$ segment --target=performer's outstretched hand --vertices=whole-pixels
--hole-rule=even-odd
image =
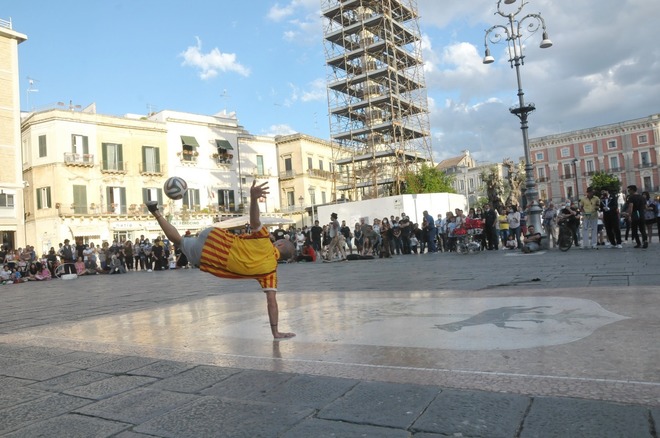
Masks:
[[[250,193],[252,200],[256,200],[268,194],[269,194],[269,190],[268,183],[267,181],[258,185],[256,185],[256,180],[254,180],[250,190]]]

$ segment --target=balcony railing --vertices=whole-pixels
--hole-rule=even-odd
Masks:
[[[568,174],[564,174],[559,177],[562,179],[569,179],[574,178],[574,174],[570,173],[566,173]]]
[[[233,154],[223,153],[225,154],[214,154],[213,157],[214,160],[217,165],[231,165],[233,160]]]
[[[640,163],[637,167],[641,169],[653,167],[656,165],[652,163]]]
[[[66,165],[78,166],[89,167],[94,167],[94,154],[64,153],[64,161]]]
[[[624,170],[624,168],[622,167],[614,167],[607,170],[610,172],[620,172]]]
[[[295,177],[296,176],[295,171],[291,170],[287,170],[287,171],[280,172],[279,177],[281,179],[290,179]]]
[[[102,164],[101,171],[105,173],[126,173],[126,162],[120,161],[103,161]]]
[[[323,179],[331,179],[332,177],[332,172],[324,170],[316,169],[308,169],[308,175],[311,177]]]
[[[548,177],[542,176],[544,177],[540,177],[536,180],[539,182],[546,182],[550,179]]]
[[[585,176],[591,176],[595,174],[597,172],[594,170],[589,170],[591,171],[586,171],[582,174]]]
[[[140,173],[144,175],[162,175],[163,173],[162,165],[159,163],[140,163]]]

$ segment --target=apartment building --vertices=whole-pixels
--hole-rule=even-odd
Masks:
[[[20,109],[19,86],[18,57],[18,45],[27,40],[27,36],[17,32],[12,27],[12,22],[0,19],[0,162],[2,166],[0,173],[0,244],[13,248],[25,245],[24,209],[23,194],[25,187],[21,172],[21,165],[22,161],[20,143]]]
[[[660,114],[655,114],[647,117],[548,136],[530,139],[530,150],[540,199],[556,202],[567,199],[575,199],[583,195],[590,184],[592,176],[597,172],[605,172],[617,176],[624,187],[631,184],[636,184],[640,191],[647,191],[657,194],[660,190],[660,173],[658,165],[660,156]]]

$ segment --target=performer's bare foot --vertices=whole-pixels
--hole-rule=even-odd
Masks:
[[[287,339],[291,338],[296,336],[295,333],[287,333],[279,332],[273,334],[274,338],[278,340]]]

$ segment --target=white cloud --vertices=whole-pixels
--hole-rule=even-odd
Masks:
[[[297,132],[288,125],[286,124],[278,124],[274,125],[271,125],[264,134],[264,135],[268,136],[287,135],[293,134]]]
[[[277,22],[282,20],[291,15],[295,12],[295,1],[285,6],[282,6],[278,3],[272,6],[267,15],[267,19]]]
[[[190,46],[179,55],[185,59],[182,63],[183,66],[190,66],[200,70],[199,75],[202,80],[210,79],[217,76],[219,72],[234,72],[246,77],[250,75],[250,69],[238,63],[236,54],[228,53],[223,53],[217,48],[212,49],[209,53],[202,53],[202,41],[196,36],[197,46]]]

